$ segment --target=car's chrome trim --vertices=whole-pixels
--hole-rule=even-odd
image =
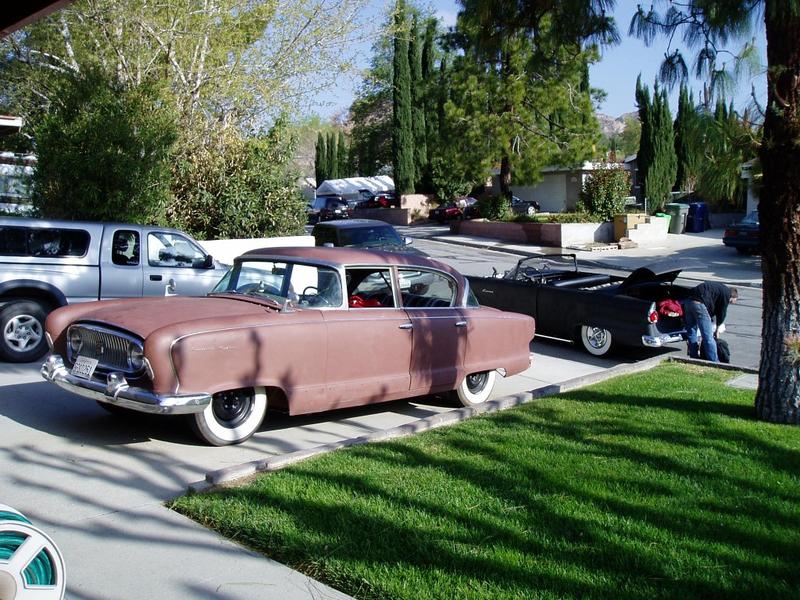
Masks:
[[[114,372],[108,374],[105,383],[95,378],[87,380],[72,375],[65,365],[61,355],[50,355],[42,365],[41,372],[43,378],[73,393],[99,401],[140,412],[159,414],[188,414],[202,412],[211,401],[211,394],[163,395],[156,394],[146,389],[130,386],[122,373]]]
[[[654,336],[646,335],[642,336],[642,344],[648,347],[658,348],[670,343],[680,342],[684,339],[682,334],[678,333],[673,333],[671,334],[665,334]]]

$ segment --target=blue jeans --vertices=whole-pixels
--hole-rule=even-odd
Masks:
[[[706,359],[713,362],[719,362],[717,351],[717,345],[714,336],[714,325],[706,307],[703,303],[697,301],[689,300],[683,304],[684,314],[684,319],[687,331],[687,337],[689,356],[693,358],[699,358],[698,331],[702,337],[702,347],[703,353]]]

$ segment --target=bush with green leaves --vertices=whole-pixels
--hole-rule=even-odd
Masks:
[[[514,215],[511,209],[510,199],[502,195],[495,195],[482,198],[478,200],[479,213],[481,217],[489,220],[502,221],[508,221],[512,219]]]
[[[596,219],[604,221],[611,220],[614,215],[624,211],[625,199],[630,194],[630,180],[628,172],[621,169],[610,168],[594,170],[592,175],[584,184],[580,197],[580,207]]]
[[[451,201],[458,197],[468,194],[472,187],[472,183],[467,181],[460,175],[456,171],[443,157],[437,156],[430,161],[433,189],[434,193],[441,202]]]
[[[162,222],[169,195],[171,154],[178,133],[175,116],[164,102],[159,101],[156,89],[146,83],[131,89],[119,85],[109,76],[98,69],[88,69],[74,77],[65,77],[61,80],[58,99],[33,127],[38,162],[33,177],[32,201],[43,217],[76,220],[121,221],[147,223]]]
[[[169,223],[183,229],[201,239],[254,238],[301,234],[306,221],[305,202],[297,189],[296,176],[290,167],[296,142],[287,123],[280,119],[265,136],[241,139],[237,132],[230,130],[219,132],[216,139],[193,148],[184,148],[176,165],[173,186],[174,200],[168,212]]]

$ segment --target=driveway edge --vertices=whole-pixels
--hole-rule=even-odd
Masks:
[[[480,414],[491,413],[515,407],[543,397],[559,394],[619,376],[648,370],[667,360],[677,360],[684,363],[684,359],[674,359],[668,355],[660,355],[639,362],[617,365],[606,370],[571,379],[563,382],[495,399],[474,407],[466,407],[434,415],[400,426],[366,435],[317,446],[310,448],[224,468],[207,473],[204,480],[188,485],[188,493],[203,493],[225,484],[261,473],[276,471],[288,466],[322,454],[343,448],[405,437],[441,427],[455,424]],[[714,364],[685,358],[685,361],[707,366]]]

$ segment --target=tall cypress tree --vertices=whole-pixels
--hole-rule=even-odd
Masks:
[[[325,139],[322,132],[318,132],[318,135],[315,152],[315,169],[316,185],[318,186],[324,182],[327,178],[327,153]]]
[[[415,179],[418,188],[427,168],[428,164],[426,140],[426,127],[424,105],[424,82],[422,74],[421,45],[421,38],[416,14],[414,15],[411,30],[409,36],[409,62],[411,77],[412,114],[412,130],[414,142],[414,157]]]
[[[692,191],[697,175],[699,164],[698,145],[696,140],[697,130],[696,132],[697,116],[693,96],[683,82],[680,88],[678,111],[674,125],[675,139],[675,151],[677,159],[677,170],[674,190],[679,191],[685,190]]]
[[[437,31],[437,20],[432,18],[427,21],[424,39],[421,65],[423,85],[426,134],[426,150],[430,149],[428,153],[428,163],[433,149],[438,144],[438,128],[437,85],[435,67],[435,39]]]
[[[344,133],[340,130],[338,135],[337,152],[337,162],[338,178],[344,178],[348,176],[347,147],[346,149]]]
[[[407,194],[413,192],[415,179],[414,160],[414,142],[412,130],[410,68],[408,58],[408,48],[406,14],[405,1],[398,0],[395,12],[394,25],[395,29],[394,40],[393,73],[393,160],[395,187],[398,194]]]
[[[677,160],[675,152],[675,140],[672,119],[667,97],[666,90],[660,90],[656,87],[653,94],[652,106],[652,161],[645,180],[645,190],[650,203],[651,212],[659,211],[670,198],[670,192],[675,181],[677,168]]]
[[[637,78],[635,95],[641,128],[641,133],[638,153],[637,154],[637,183],[642,199],[646,199],[646,189],[645,184],[652,162],[652,108],[649,90],[646,85],[641,85],[641,74]]]
[[[335,132],[329,132],[327,136],[326,158],[327,168],[327,174],[329,179],[339,179],[336,148],[336,136]]]

